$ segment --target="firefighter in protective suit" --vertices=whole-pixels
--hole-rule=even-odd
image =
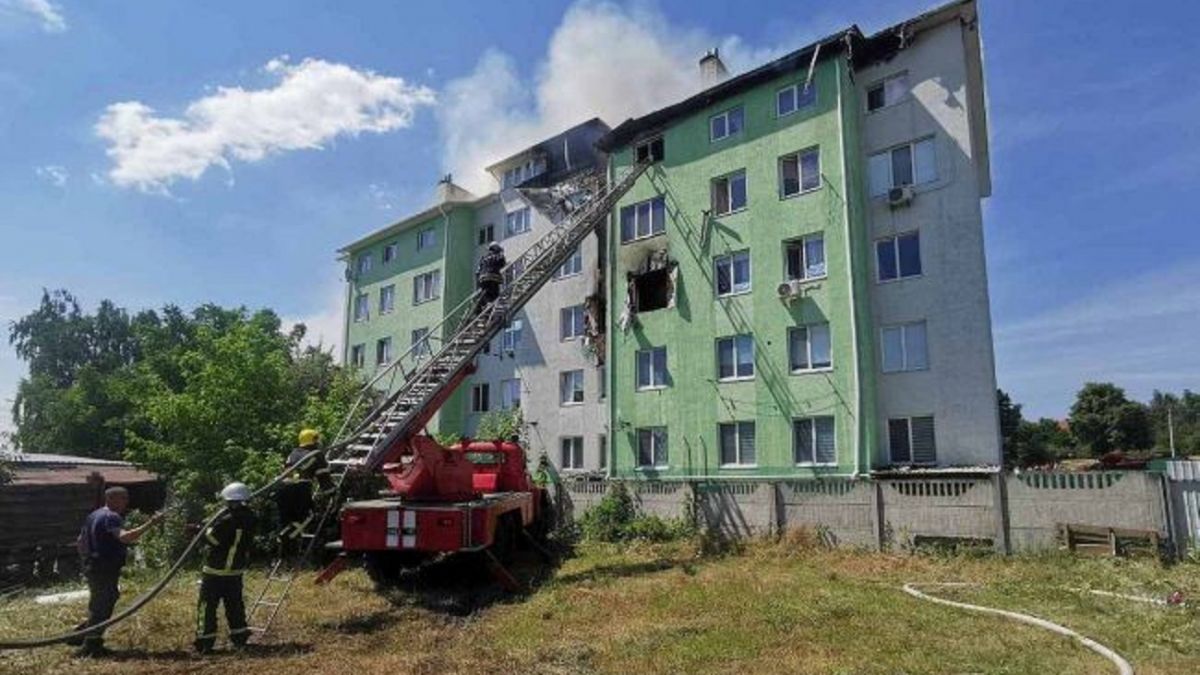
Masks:
[[[286,463],[288,475],[277,491],[277,504],[282,528],[278,535],[281,557],[291,557],[300,551],[303,544],[301,537],[316,516],[314,495],[323,496],[331,492],[333,486],[330,469],[323,453],[319,452],[320,433],[312,429],[305,429],[298,433],[298,447],[289,454]]]
[[[476,280],[480,295],[475,310],[477,314],[499,297],[503,280],[502,271],[507,263],[502,247],[493,241],[488,247],[488,251],[479,261],[476,273]]]
[[[225,487],[220,494],[228,509],[202,533],[208,546],[203,568],[197,610],[197,625],[194,646],[200,654],[212,651],[217,635],[217,606],[223,603],[231,642],[237,648],[243,647],[250,636],[243,597],[243,576],[249,560],[256,522],[255,516],[247,505],[252,493],[244,483],[234,482]]]

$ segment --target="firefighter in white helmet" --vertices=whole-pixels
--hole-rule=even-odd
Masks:
[[[195,649],[202,654],[212,651],[217,635],[217,608],[223,603],[231,641],[235,648],[243,647],[250,636],[243,597],[243,576],[249,560],[256,522],[256,518],[248,505],[251,495],[249,488],[241,482],[232,482],[221,491],[220,496],[225,502],[227,510],[204,531],[203,536],[209,546],[205,558],[197,608]]]

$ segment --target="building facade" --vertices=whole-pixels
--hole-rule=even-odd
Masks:
[[[701,59],[701,71],[716,84],[683,101],[610,129],[595,119],[490,166],[497,192],[478,198],[446,182],[436,206],[343,248],[348,267],[346,360],[370,376],[392,349],[406,349],[472,290],[474,264],[488,240],[501,241],[511,260],[556,224],[536,195],[584,167],[606,164],[610,179],[639,160],[653,163],[613,211],[606,231],[591,237],[479,359],[477,371],[442,411],[437,429],[471,434],[491,410],[520,407],[533,457],[543,451],[564,471],[601,471],[624,478],[855,476],[885,467],[995,465],[1000,456],[981,203],[991,192],[982,70],[975,3],[953,3],[867,37],[854,26],[729,80],[715,50]]]

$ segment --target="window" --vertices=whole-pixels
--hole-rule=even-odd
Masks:
[[[519,409],[521,404],[521,380],[517,378],[501,381],[501,403],[502,409],[508,410],[515,409]]]
[[[930,416],[892,418],[888,420],[888,433],[891,461],[895,464],[936,464],[936,451],[934,427],[934,418]]]
[[[371,271],[373,261],[371,254],[367,253],[360,256],[357,260],[357,274],[362,275]]]
[[[527,232],[531,229],[531,213],[529,207],[524,207],[515,211],[506,214],[506,236],[511,236]]]
[[[666,427],[650,427],[637,429],[637,458],[638,466],[642,468],[666,468],[668,464],[668,435]]]
[[[718,257],[714,259],[716,287],[716,293],[718,297],[722,297],[749,292],[751,288],[750,257],[749,251],[741,251],[732,254]]]
[[[503,352],[511,353],[514,352],[521,339],[523,324],[523,319],[513,319],[503,330],[501,336],[501,347]]]
[[[636,389],[642,390],[662,388],[669,385],[667,363],[667,352],[666,347],[656,347],[651,349],[636,351]]]
[[[712,180],[711,198],[712,211],[715,216],[725,215],[745,208],[747,200],[745,171],[741,170],[723,177]]]
[[[475,413],[489,412],[490,408],[490,386],[487,382],[473,385],[471,395],[471,411]]]
[[[583,469],[583,438],[578,436],[571,437],[562,437],[560,443],[560,465],[563,470],[579,470]]]
[[[435,299],[440,297],[440,269],[418,275],[414,278],[413,297],[413,305],[418,304]]]
[[[792,85],[779,90],[776,95],[777,117],[783,117],[803,108],[813,105],[816,101],[816,82],[809,82],[807,87],[802,83]]]
[[[351,347],[350,358],[350,363],[352,367],[361,368],[365,365],[365,344],[356,344]]]
[[[503,175],[502,182],[502,188],[508,188],[515,187],[535,176],[541,173],[545,167],[545,163],[544,159],[539,158],[537,159],[530,159],[521,164],[506,170]]]
[[[893,372],[922,370],[928,367],[926,332],[926,325],[924,321],[915,323],[886,327],[882,328],[882,367],[884,373]]]
[[[779,161],[780,189],[781,197],[787,197],[820,188],[820,170],[819,149],[813,148],[781,157]]]
[[[560,309],[560,341],[566,341],[575,339],[583,336],[585,329],[585,313],[583,304],[567,307]]]
[[[382,257],[382,262],[386,264],[390,262],[396,258],[397,248],[397,243],[392,243],[387,245],[383,248]]]
[[[390,337],[385,337],[376,341],[376,365],[381,366],[390,363],[392,358],[392,341]]]
[[[505,284],[511,284],[514,280],[518,278],[523,274],[525,262],[523,258],[518,258],[510,262],[502,271]]]
[[[562,372],[560,374],[560,405],[569,405],[580,404],[584,402],[584,371],[580,369]]]
[[[572,254],[555,273],[554,278],[560,279],[582,273],[583,261],[581,248],[577,247]]]
[[[607,389],[607,373],[606,366],[599,366],[598,389],[598,399],[603,401],[606,397]]]
[[[743,128],[744,114],[742,106],[739,106],[713,116],[710,119],[710,141],[714,142],[739,133]]]
[[[784,242],[785,262],[785,275],[787,280],[804,280],[821,278],[826,276],[826,267],[823,236],[819,234]]]
[[[607,443],[606,434],[600,434],[598,438],[598,467],[602,470],[606,468],[607,464]]]
[[[664,154],[664,146],[662,137],[661,136],[636,145],[634,153],[636,162],[640,163],[645,162],[655,162],[662,161]]]
[[[360,293],[355,297],[354,312],[354,322],[360,322],[369,320],[369,295],[365,293]]]
[[[380,288],[379,305],[379,312],[381,315],[390,313],[394,310],[395,298],[395,288],[394,283]]]
[[[429,333],[429,328],[420,328],[412,330],[411,335],[412,355],[418,359],[426,357],[431,354],[431,346],[428,335]]]
[[[653,236],[665,232],[665,202],[662,195],[654,198],[628,206],[623,207],[620,212],[621,239],[622,243]]]
[[[871,196],[885,196],[891,188],[907,185],[929,183],[937,180],[937,171],[933,138],[927,138],[909,144],[871,155],[869,159],[869,173]]]
[[[753,378],[754,374],[754,350],[753,337],[749,335],[738,335],[717,340],[718,379],[724,381]]]
[[[480,247],[486,245],[495,240],[494,223],[489,223],[486,225],[479,228],[477,236],[477,243]]]
[[[832,367],[830,333],[828,322],[796,327],[789,330],[789,366],[792,373],[799,373]]]
[[[799,464],[816,464],[821,465],[836,464],[836,450],[834,426],[834,418],[830,416],[819,416],[793,420],[793,447],[794,463]]]
[[[880,282],[919,276],[922,274],[919,231],[905,234],[876,241],[878,278]]]
[[[895,104],[901,101],[908,92],[908,86],[907,73],[900,73],[889,77],[867,89],[867,112],[878,110]]]
[[[755,422],[748,421],[719,424],[719,445],[721,466],[725,467],[736,466],[754,466],[756,462],[755,439]]]
[[[423,250],[436,245],[436,230],[433,228],[428,228],[417,233],[417,250]]]

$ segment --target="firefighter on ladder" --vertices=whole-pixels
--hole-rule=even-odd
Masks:
[[[286,465],[289,474],[277,492],[277,503],[282,527],[278,535],[281,559],[292,557],[302,550],[303,544],[301,537],[317,515],[315,493],[317,498],[326,497],[333,488],[330,469],[323,453],[318,452],[320,436],[316,430],[305,429],[299,432],[298,447],[289,454]]]
[[[252,494],[244,483],[234,482],[225,487],[220,494],[228,509],[204,531],[204,539],[209,545],[203,568],[197,608],[197,630],[194,646],[197,652],[204,654],[212,651],[217,635],[217,606],[223,603],[231,642],[235,648],[245,647],[251,631],[247,626],[243,592],[243,576],[249,560],[256,520],[247,503]]]
[[[481,292],[475,308],[476,315],[499,297],[503,281],[502,270],[507,264],[503,249],[498,243],[493,242],[488,245],[488,251],[479,261],[476,273],[477,288]]]

